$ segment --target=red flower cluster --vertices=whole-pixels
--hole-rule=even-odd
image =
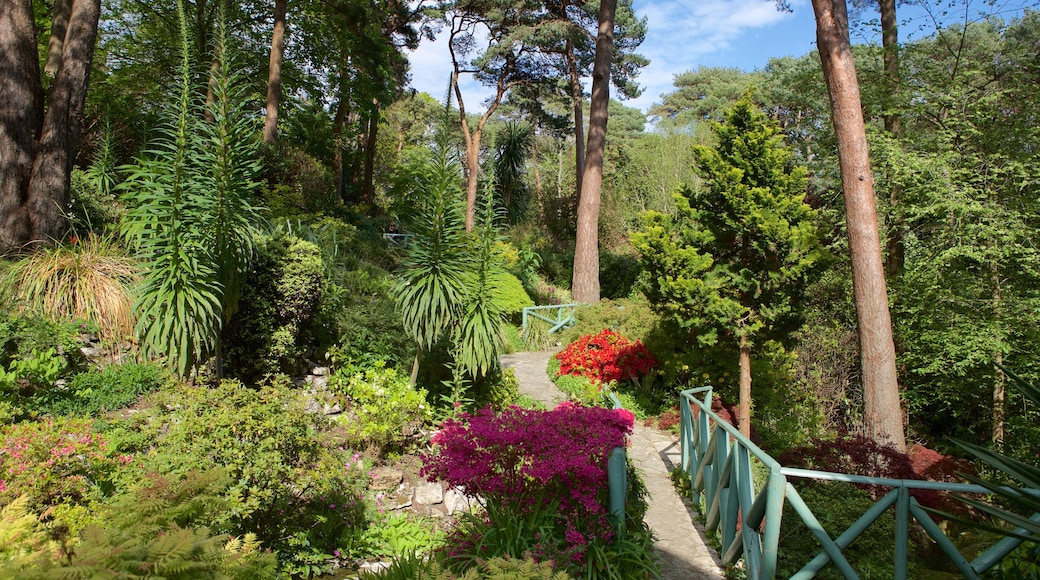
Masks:
[[[554,356],[560,361],[559,375],[565,374],[583,376],[596,383],[607,383],[624,379],[636,379],[646,374],[659,363],[640,341],[632,341],[612,330],[606,329],[595,335],[584,335]]]

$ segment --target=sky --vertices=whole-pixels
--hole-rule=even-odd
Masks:
[[[664,94],[674,90],[672,82],[676,74],[702,67],[733,67],[748,71],[764,68],[771,57],[805,55],[815,48],[815,24],[810,0],[790,0],[791,12],[777,11],[774,0],[634,0],[634,8],[638,16],[647,18],[648,29],[646,37],[638,52],[651,60],[636,80],[645,89],[640,97],[623,102],[644,112]],[[446,34],[441,34],[435,43],[426,41],[410,55],[412,87],[442,101],[447,88],[451,65],[445,39]],[[951,0],[948,17],[957,21],[970,12],[975,18],[980,10],[1009,18],[1019,15],[1024,6],[1037,6],[1037,0]],[[930,17],[916,7],[901,3],[899,9],[901,43],[933,30]],[[464,78],[463,93],[469,111],[475,110],[475,104],[490,96],[490,91]],[[881,42],[874,29],[852,31],[852,42]],[[590,80],[585,78],[586,95],[590,90]],[[865,14],[863,18],[876,18],[875,14]]]
[[[763,68],[771,57],[806,54],[814,48],[815,26],[809,0],[791,1],[792,13],[778,12],[774,0],[634,0],[634,8],[638,16],[648,18],[648,34],[638,52],[651,60],[636,80],[644,89],[642,96],[623,102],[645,112],[662,94],[673,90],[672,82],[675,75],[702,66],[736,67],[748,71]],[[434,43],[426,41],[410,55],[412,86],[441,100],[447,88],[451,65],[445,39],[446,34],[441,34]],[[468,109],[491,93],[474,82],[463,86]],[[585,79],[587,93],[589,80]]]

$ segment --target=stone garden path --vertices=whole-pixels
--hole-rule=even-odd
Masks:
[[[697,514],[676,494],[668,473],[680,462],[679,442],[670,434],[637,424],[635,428],[628,453],[643,476],[649,495],[645,520],[655,534],[655,556],[661,567],[663,580],[723,580],[718,554],[706,544],[702,522],[696,521]],[[546,369],[551,352],[523,352],[502,356],[502,363],[504,368],[512,368],[519,382],[521,393],[551,406],[568,398],[548,378]]]

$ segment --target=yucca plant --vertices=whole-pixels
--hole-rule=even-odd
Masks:
[[[77,240],[73,243],[42,247],[30,255],[10,264],[0,277],[0,290],[13,310],[31,312],[58,320],[80,320],[93,321],[98,325],[99,335],[104,341],[120,341],[132,336],[135,323],[133,288],[139,277],[139,266],[112,239],[96,235],[89,235],[85,239]]]
[[[145,353],[164,356],[183,377],[215,351],[222,323],[236,307],[247,265],[255,253],[255,239],[261,223],[258,209],[250,203],[258,170],[255,132],[251,132],[242,106],[241,93],[233,89],[237,77],[230,72],[221,13],[216,54],[218,62],[212,84],[216,101],[209,111],[213,121],[205,121],[202,109],[192,104],[191,61],[183,2],[178,2],[182,50],[180,89],[174,120],[159,128],[159,138],[148,152],[127,169],[128,178],[121,186],[128,210],[123,222],[123,235],[138,251],[147,268],[137,307],[141,315],[136,329]]]

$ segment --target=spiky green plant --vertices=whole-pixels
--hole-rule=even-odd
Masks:
[[[42,247],[29,256],[13,262],[0,274],[0,292],[14,311],[34,312],[56,320],[89,320],[97,323],[100,337],[105,340],[122,340],[132,335],[135,321],[133,309],[133,287],[139,275],[138,264],[109,238],[94,235],[75,243]]]
[[[123,224],[123,236],[136,248],[148,269],[136,308],[141,315],[136,328],[144,353],[164,356],[183,377],[216,349],[221,325],[237,304],[245,271],[255,252],[255,237],[261,222],[257,208],[250,203],[258,170],[255,132],[250,131],[242,103],[223,40],[218,40],[216,54],[219,64],[212,82],[216,99],[209,111],[214,121],[206,121],[199,107],[192,104],[192,70],[183,2],[178,2],[182,51],[180,89],[175,120],[159,129],[159,139],[128,170],[128,179],[121,185],[128,208]],[[224,39],[224,28],[222,23],[217,38]]]
[[[967,480],[986,488],[996,497],[1001,499],[1008,507],[1002,507],[968,497],[956,496],[956,499],[993,518],[1010,524],[1017,530],[1012,530],[982,523],[977,520],[954,519],[995,532],[1035,543],[1040,543],[1040,522],[1037,517],[1040,512],[1040,467],[1018,460],[984,447],[966,441],[954,439],[955,443],[1002,475],[1005,481],[989,480],[968,474],[962,474]],[[1000,368],[1023,395],[1035,405],[1040,405],[1040,389],[998,364]],[[1016,485],[1006,485],[1005,480],[1013,481]]]

